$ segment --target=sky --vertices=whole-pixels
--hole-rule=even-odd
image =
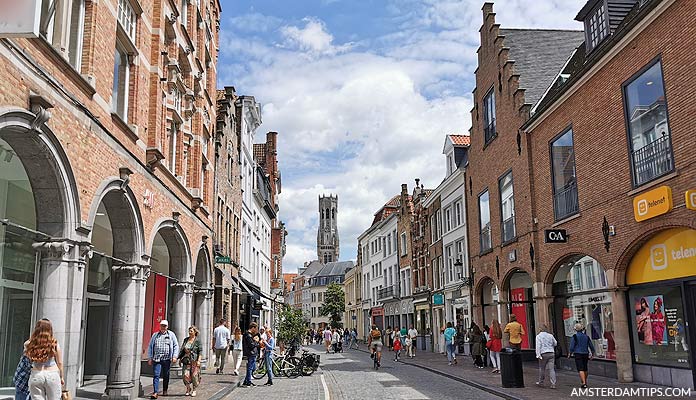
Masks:
[[[277,130],[279,167],[282,175],[282,192],[279,199],[280,217],[288,227],[287,253],[283,261],[284,272],[294,272],[306,262],[315,259],[319,194],[337,194],[341,260],[355,260],[358,236],[370,226],[374,215],[387,200],[400,193],[401,184],[406,182],[411,192],[416,177],[428,188],[435,188],[444,179],[445,161],[442,151],[446,134],[469,133],[472,96],[483,1],[465,0],[222,0],[218,87],[234,86],[238,94],[253,96],[262,106],[262,124],[256,134],[256,142],[265,141],[265,132]],[[543,28],[582,29],[582,24],[573,19],[586,0],[500,0],[495,2],[496,21],[504,28]]]

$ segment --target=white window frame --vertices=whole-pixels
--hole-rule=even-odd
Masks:
[[[401,256],[406,256],[408,253],[407,243],[407,239],[406,232],[403,232],[401,235]]]
[[[130,1],[131,0],[118,0],[117,20],[119,25],[123,30],[126,34],[129,39],[134,43],[136,42],[137,20],[137,15]]]
[[[130,96],[129,90],[130,70],[131,58],[128,52],[122,44],[117,39],[115,49],[115,58],[118,57],[119,64],[114,63],[114,72],[112,90],[112,104],[111,111],[120,117],[124,122],[128,123],[128,112]],[[125,68],[123,75],[124,76],[123,80],[119,79],[121,68]]]

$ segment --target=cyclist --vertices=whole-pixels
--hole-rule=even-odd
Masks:
[[[382,340],[382,335],[381,331],[377,327],[377,325],[373,324],[369,335],[368,342],[371,352],[371,359],[377,357],[377,366],[379,367],[381,364],[381,355],[383,343]]]

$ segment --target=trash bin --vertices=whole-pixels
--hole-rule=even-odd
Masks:
[[[519,350],[511,348],[503,348],[500,354],[500,363],[502,387],[507,388],[524,388],[524,382],[522,360],[522,356]]]

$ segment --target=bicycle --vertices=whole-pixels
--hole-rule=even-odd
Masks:
[[[296,357],[281,355],[274,353],[274,357],[272,363],[273,372],[274,376],[278,376],[282,375],[291,379],[298,377],[302,371],[300,367],[302,362]],[[257,364],[257,368],[252,373],[252,377],[257,380],[262,378],[268,374],[266,363],[265,360],[258,359]]]

